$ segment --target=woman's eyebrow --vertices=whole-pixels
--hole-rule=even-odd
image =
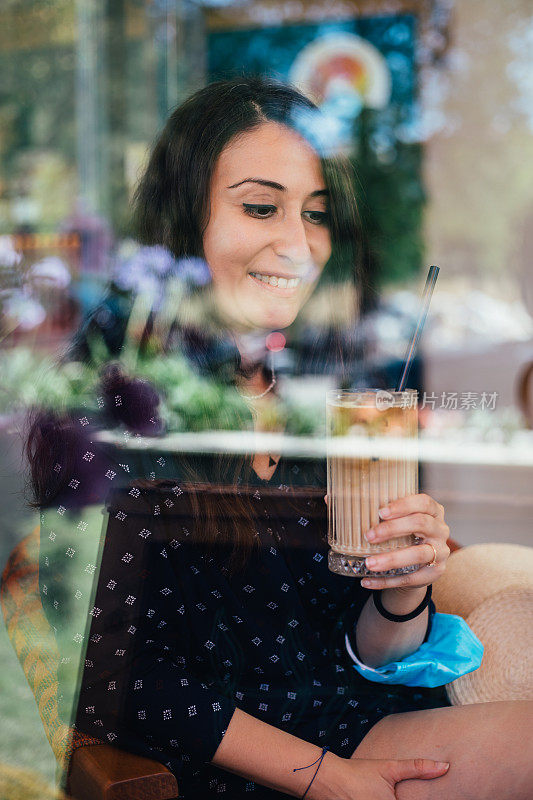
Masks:
[[[231,189],[236,188],[245,183],[253,183],[268,187],[280,191],[287,191],[286,187],[276,182],[258,178],[247,178],[226,188]],[[309,197],[325,196],[329,196],[329,191],[326,189],[319,189],[310,193]]]
[[[226,188],[231,189],[236,188],[244,184],[249,182],[272,188],[281,191],[286,191],[286,187],[276,182],[270,181],[265,179],[257,178],[247,178]]]

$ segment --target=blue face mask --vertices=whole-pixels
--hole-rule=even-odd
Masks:
[[[474,671],[480,667],[484,649],[482,644],[462,618],[451,614],[436,613],[433,617],[431,630],[427,639],[417,650],[400,661],[395,661],[377,668],[368,667],[361,662],[353,651],[347,634],[345,638],[348,653],[354,662],[354,668],[366,679],[374,682],[386,684],[401,684],[413,687],[435,687],[447,684],[461,676]]]

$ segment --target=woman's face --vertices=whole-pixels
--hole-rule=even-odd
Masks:
[[[327,192],[318,156],[306,141],[291,129],[274,122],[268,122],[233,139],[222,152],[217,162],[211,184],[209,221],[203,239],[204,255],[211,271],[216,304],[221,314],[235,330],[280,329],[290,325],[311,293],[331,253],[331,245],[327,214]]]

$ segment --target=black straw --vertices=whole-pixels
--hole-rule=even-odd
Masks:
[[[423,293],[421,308],[416,328],[406,353],[404,367],[396,391],[400,392],[404,389],[417,345],[424,326],[436,281],[440,270],[438,266],[430,266]]]

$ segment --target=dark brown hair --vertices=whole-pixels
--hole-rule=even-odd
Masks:
[[[214,82],[201,89],[173,111],[156,141],[146,168],[133,197],[133,216],[135,233],[141,243],[149,245],[163,245],[177,257],[203,255],[202,237],[209,219],[209,200],[211,180],[216,163],[223,150],[233,138],[269,121],[277,122],[296,130],[318,149],[325,180],[330,193],[329,214],[333,253],[326,270],[330,274],[339,268],[346,275],[346,264],[350,265],[353,276],[357,277],[361,235],[354,190],[354,176],[349,160],[335,155],[328,156],[317,140],[325,122],[318,108],[306,97],[294,88],[263,77],[239,77],[228,80]]]

